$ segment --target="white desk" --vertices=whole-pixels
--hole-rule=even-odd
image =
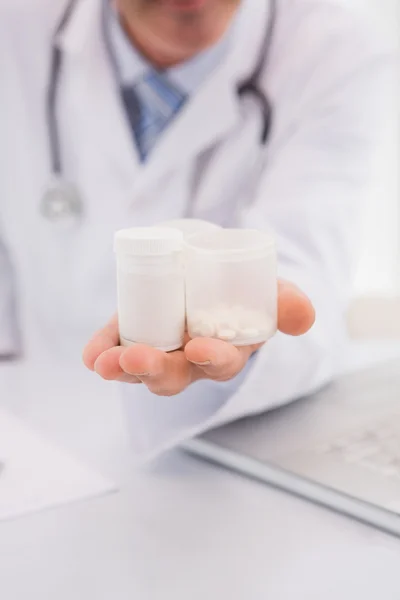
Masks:
[[[49,376],[47,393],[37,392],[36,377],[31,371],[21,380],[16,369],[13,378],[16,390],[9,394],[5,404],[45,434],[115,479],[122,489],[118,494],[0,524],[0,597],[5,600],[226,600],[398,600],[400,596],[400,542],[370,529],[278,492],[205,464],[175,451],[146,469],[134,468],[117,403],[110,396],[111,387],[82,372],[81,394],[73,393],[61,374]],[[30,398],[26,397],[26,388],[31,390]],[[4,377],[4,370],[0,374],[0,384]]]

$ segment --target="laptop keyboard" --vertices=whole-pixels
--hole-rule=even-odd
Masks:
[[[347,462],[362,466],[389,477],[396,477],[400,478],[400,425],[394,418],[394,422],[390,422],[382,423],[364,430],[352,432],[336,439],[330,444],[320,449],[325,453],[335,456]]]

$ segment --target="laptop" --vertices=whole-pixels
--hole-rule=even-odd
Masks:
[[[192,454],[346,515],[400,537],[400,358],[359,372],[345,375],[330,386],[311,396],[261,415],[251,417],[211,431],[199,438],[186,442],[184,448]]]

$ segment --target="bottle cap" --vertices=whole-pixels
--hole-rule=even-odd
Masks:
[[[206,220],[190,218],[184,219],[179,219],[167,221],[160,223],[157,227],[166,228],[164,227],[176,229],[180,231],[184,234],[185,239],[187,239],[193,235],[206,232],[213,231],[221,229],[220,226]]]
[[[183,242],[184,238],[182,232],[171,228],[141,227],[136,228],[124,229],[116,232],[114,242],[114,252],[119,253],[140,256],[162,256],[181,251],[183,247]]]
[[[274,238],[270,232],[252,229],[222,229],[199,233],[192,236],[186,242],[187,251],[195,254],[199,256],[202,255],[211,259],[226,261],[237,261],[258,258],[275,252],[276,248]]]

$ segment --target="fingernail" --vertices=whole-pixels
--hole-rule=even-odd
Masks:
[[[205,367],[203,366],[208,366],[212,364],[211,361],[199,362],[193,361],[189,361],[198,366]]]
[[[150,373],[136,373],[132,375],[134,375],[134,376],[139,378],[144,377],[150,377]]]

